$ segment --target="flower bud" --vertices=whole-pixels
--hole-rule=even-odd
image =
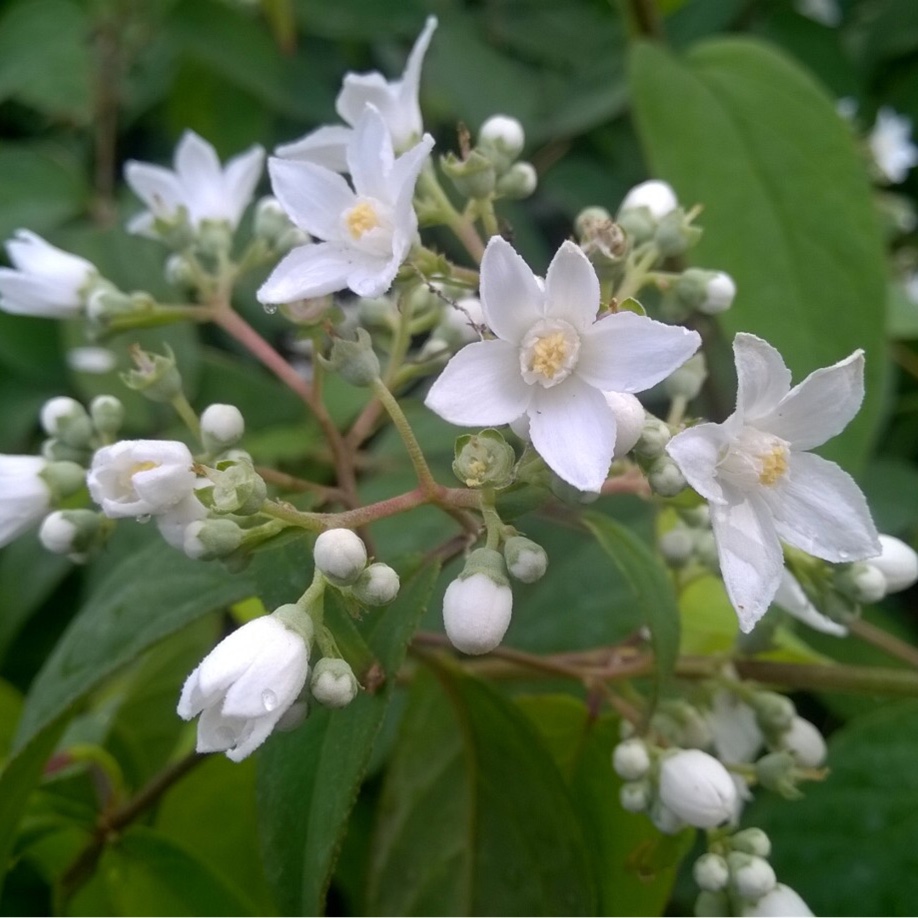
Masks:
[[[329,367],[352,385],[360,387],[369,386],[380,377],[380,367],[379,360],[372,347],[371,337],[365,329],[358,327],[356,331],[356,341],[340,337],[334,339],[329,357],[326,362]]]
[[[727,862],[721,855],[709,852],[701,856],[693,865],[693,877],[697,885],[703,890],[711,892],[716,892],[724,889],[727,885],[730,875]]]
[[[509,625],[512,612],[512,593],[509,587],[502,556],[496,550],[481,548],[471,553],[463,571],[446,589],[443,600],[443,618],[446,632],[452,644],[461,651],[470,654],[482,654],[493,650],[501,641]]]
[[[790,729],[796,714],[796,709],[792,701],[785,696],[775,692],[760,691],[755,693],[749,703],[755,712],[757,722],[762,732],[769,736],[782,733]]]
[[[768,861],[761,857],[750,855],[740,852],[733,852],[728,855],[731,884],[736,893],[745,900],[755,901],[770,892],[776,886],[776,875]]]
[[[687,360],[684,364],[673,372],[664,382],[664,389],[670,397],[681,397],[687,400],[692,400],[698,395],[708,375],[705,358],[702,353],[698,352]]]
[[[107,321],[115,316],[136,311],[141,304],[135,296],[126,294],[114,287],[109,281],[99,281],[87,296],[86,305],[87,317],[93,322],[104,325]]]
[[[870,559],[867,563],[881,572],[886,580],[886,590],[890,593],[902,591],[913,585],[918,579],[918,555],[908,544],[890,535],[880,534],[879,539],[881,547],[881,554],[877,557]]]
[[[184,289],[193,289],[200,280],[200,275],[192,260],[185,254],[176,253],[169,256],[165,262],[164,271],[166,282],[173,286]]]
[[[499,430],[487,429],[476,435],[464,435],[457,438],[455,445],[455,457],[452,468],[458,479],[470,488],[490,487],[497,488],[508,485],[511,481],[516,458],[514,450],[505,440]]]
[[[44,548],[52,553],[67,555],[82,555],[92,547],[100,531],[101,519],[99,514],[90,510],[65,510],[52,512],[44,520],[39,530],[39,538]]]
[[[210,493],[213,508],[221,513],[234,513],[245,515],[256,513],[263,507],[267,494],[267,487],[264,481],[254,468],[248,457],[236,459],[226,459],[219,462],[216,469],[209,471],[208,476],[213,483]]]
[[[681,209],[677,209],[660,219],[654,235],[654,239],[663,257],[674,257],[683,254],[698,242],[701,236],[701,229],[692,225],[687,221],[685,213]]]
[[[613,769],[624,781],[637,781],[644,778],[650,770],[651,760],[647,747],[643,740],[636,737],[625,740],[618,744],[613,751],[612,760]]]
[[[619,213],[646,207],[653,219],[658,220],[675,210],[678,205],[676,194],[668,183],[658,180],[649,180],[634,187],[627,193],[619,208]]]
[[[87,474],[85,469],[76,462],[63,460],[47,462],[39,473],[39,477],[45,482],[51,494],[53,501],[57,502],[70,496],[82,489],[87,482]]]
[[[515,579],[525,583],[532,583],[538,581],[546,573],[548,562],[548,556],[544,549],[538,544],[524,536],[513,536],[504,542],[503,553],[509,574]]]
[[[463,297],[456,302],[455,307],[447,304],[443,310],[441,320],[434,332],[435,336],[445,339],[451,347],[459,348],[463,345],[481,339],[478,327],[484,324],[483,310],[480,300],[476,297]]]
[[[768,835],[761,829],[753,827],[736,833],[730,838],[730,844],[733,850],[742,852],[764,858],[768,858],[772,847]]]
[[[687,485],[686,479],[676,463],[667,456],[661,456],[654,460],[646,471],[647,482],[655,493],[663,497],[673,497],[683,491]]]
[[[359,690],[359,684],[349,664],[342,659],[326,657],[318,661],[313,670],[310,685],[310,690],[315,700],[326,707],[337,708],[345,707],[353,701]]]
[[[239,409],[232,405],[218,403],[208,406],[201,415],[200,422],[202,440],[206,449],[212,453],[219,453],[239,442],[244,434],[245,426],[243,417]]]
[[[481,147],[498,152],[509,163],[515,160],[521,153],[525,144],[525,135],[523,125],[515,118],[503,115],[494,115],[487,119],[480,128],[478,136],[478,143]]]
[[[400,581],[397,572],[387,564],[379,562],[374,562],[366,567],[359,575],[352,586],[353,595],[361,603],[372,606],[386,605],[395,599],[399,591]]]
[[[659,791],[660,801],[681,820],[698,828],[713,828],[729,820],[734,814],[737,801],[737,790],[729,773],[721,763],[710,755],[697,749],[678,750],[666,756],[661,762]]]
[[[207,257],[218,261],[229,252],[232,246],[234,229],[225,219],[204,219],[199,222],[197,230],[197,249]]]
[[[275,726],[275,730],[282,732],[290,732],[298,728],[304,723],[308,716],[309,710],[309,704],[304,700],[297,700],[284,712]]]
[[[820,731],[810,722],[798,716],[794,716],[790,727],[782,736],[780,740],[780,748],[790,752],[799,767],[810,768],[818,768],[824,764],[827,752],[826,743]]]
[[[658,548],[665,561],[672,567],[683,567],[691,558],[695,549],[695,533],[687,527],[679,525],[661,535],[657,541]]]
[[[228,556],[238,549],[242,542],[243,532],[240,526],[230,519],[205,519],[192,521],[184,528],[183,541],[183,550],[187,557],[197,560],[211,560]]]
[[[521,200],[533,195],[538,185],[538,175],[534,166],[527,162],[516,162],[497,180],[495,189],[498,194],[505,198],[513,200]]]
[[[338,528],[325,531],[318,536],[314,548],[314,557],[315,565],[329,581],[337,586],[346,586],[354,583],[367,564],[367,554],[365,545],[358,535],[349,529]]]
[[[619,793],[620,804],[625,811],[633,813],[644,812],[650,804],[651,796],[649,784],[645,781],[635,781],[622,783]]]
[[[708,280],[705,290],[705,295],[698,307],[699,312],[709,315],[714,315],[726,311],[731,307],[736,294],[736,285],[732,278],[724,272],[714,272],[713,276]]]
[[[289,231],[293,226],[288,216],[276,198],[272,196],[264,196],[256,204],[254,210],[253,231],[255,236],[264,241],[268,248],[276,251],[282,248],[277,244]]]
[[[92,423],[84,407],[74,399],[62,396],[53,398],[44,403],[40,413],[40,419],[43,430],[50,436],[58,440],[67,446],[79,449],[86,449],[91,442],[94,431]]]
[[[881,570],[869,562],[857,562],[837,569],[832,583],[838,591],[856,603],[865,604],[870,604],[878,602],[885,596],[887,589],[886,579]]]
[[[494,162],[484,153],[473,149],[466,158],[461,159],[451,152],[440,158],[441,169],[450,179],[461,196],[471,198],[487,198],[495,189],[496,175]]]
[[[669,427],[661,420],[650,415],[646,415],[640,435],[633,449],[636,454],[642,457],[650,459],[661,457],[664,453],[665,447],[672,437]]]
[[[648,815],[654,826],[662,833],[668,835],[674,835],[686,828],[687,823],[658,799],[651,804]]]
[[[635,447],[642,434],[647,416],[642,404],[635,396],[629,393],[603,392],[603,397],[615,416],[616,428],[616,436],[613,454],[613,461],[622,458]]]
[[[157,402],[169,402],[182,394],[182,378],[177,368],[174,353],[168,345],[164,345],[165,354],[161,355],[149,353],[136,346],[131,349],[131,355],[137,367],[119,375],[127,387],[139,392],[152,401]]]
[[[756,775],[760,784],[767,789],[776,793],[789,800],[799,799],[802,795],[797,786],[798,775],[796,762],[792,754],[787,751],[780,751],[763,756],[755,763]]]
[[[740,913],[744,918],[767,918],[772,915],[776,918],[806,918],[814,914],[793,888],[778,882],[771,891],[767,893],[755,903],[749,903],[743,906]]]
[[[99,395],[90,404],[89,413],[94,426],[99,433],[107,437],[114,437],[120,429],[124,419],[125,410],[122,402],[117,398],[111,395]]]

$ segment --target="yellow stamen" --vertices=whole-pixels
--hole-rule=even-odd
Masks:
[[[556,374],[563,366],[568,354],[567,342],[563,333],[559,331],[541,338],[536,343],[533,348],[531,366],[532,371],[548,379],[553,379]]]
[[[360,238],[367,232],[379,226],[380,222],[376,212],[370,203],[363,201],[350,210],[346,217],[346,224],[349,232],[355,240]]]
[[[764,485],[773,486],[787,471],[788,467],[786,447],[774,446],[770,452],[761,456],[762,467],[759,476],[759,482]]]
[[[158,467],[159,463],[151,460],[146,460],[132,464],[130,472],[131,476],[140,472],[150,470]]]

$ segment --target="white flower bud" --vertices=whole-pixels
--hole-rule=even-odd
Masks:
[[[651,796],[649,784],[644,781],[635,781],[622,784],[619,793],[620,804],[624,810],[628,812],[637,813],[645,811],[650,803]]]
[[[708,375],[705,358],[703,354],[699,352],[692,356],[680,367],[673,372],[664,382],[664,389],[671,398],[679,396],[689,400],[694,399],[700,391]]]
[[[675,192],[668,183],[657,180],[650,180],[633,187],[624,198],[619,209],[619,213],[639,208],[647,208],[653,217],[658,220],[678,208],[678,202]]]
[[[648,483],[653,491],[657,494],[664,497],[673,497],[682,492],[687,485],[686,479],[677,464],[670,457],[662,456],[653,461],[646,473]]]
[[[462,652],[470,654],[484,654],[497,647],[509,627],[512,611],[512,594],[503,570],[503,559],[499,553],[490,549],[479,549],[472,553],[462,574],[447,587],[443,600],[443,619],[446,632],[452,644]]]
[[[182,537],[183,543],[182,547],[186,556],[195,560],[209,560],[228,556],[238,549],[242,542],[243,530],[231,519],[204,519],[191,521],[184,528]]]
[[[359,684],[350,666],[343,659],[333,658],[322,658],[314,667],[310,684],[310,690],[315,700],[326,707],[337,708],[345,707],[353,701],[359,690]]]
[[[824,763],[827,752],[826,743],[820,731],[810,722],[798,716],[795,716],[788,731],[783,734],[780,741],[780,747],[790,752],[799,766],[807,768],[818,768]]]
[[[698,828],[713,828],[725,822],[733,816],[737,799],[737,790],[729,772],[719,761],[701,750],[690,749],[677,751],[665,757],[661,762],[659,793],[661,802],[683,821]]]
[[[768,835],[761,829],[753,827],[736,833],[730,838],[730,844],[733,850],[765,858],[770,856],[772,846]]]
[[[918,554],[906,543],[890,535],[880,534],[879,539],[882,553],[877,557],[870,559],[868,563],[882,572],[885,579],[887,592],[892,593],[906,589],[918,581]]]
[[[750,901],[756,901],[774,889],[776,884],[776,875],[769,862],[764,858],[739,852],[733,852],[728,856],[731,878],[731,885],[739,896]]]
[[[726,311],[731,307],[736,293],[736,285],[732,278],[724,272],[715,272],[713,277],[707,283],[703,300],[698,304],[698,310],[704,314],[713,315]]]
[[[115,436],[123,423],[125,411],[123,404],[118,398],[110,395],[100,395],[93,399],[90,405],[90,416],[97,431],[103,435]]]
[[[616,436],[613,460],[621,458],[633,449],[643,433],[646,417],[646,413],[640,401],[633,395],[629,393],[603,392],[605,400],[615,416],[616,426]]]
[[[538,175],[534,166],[530,162],[514,162],[507,171],[496,182],[495,190],[504,197],[516,200],[520,200],[531,196],[535,191],[538,185]]]
[[[397,572],[387,564],[379,562],[374,562],[366,567],[359,575],[352,587],[353,594],[357,600],[367,605],[376,606],[386,605],[395,599],[399,591],[400,581]]]
[[[486,120],[479,130],[479,143],[497,148],[510,160],[515,159],[522,151],[525,144],[525,135],[523,125],[515,118],[503,115],[494,115]]]
[[[57,438],[69,446],[83,448],[87,447],[93,435],[92,424],[84,407],[74,399],[62,396],[53,398],[44,403],[40,413],[40,420],[43,430],[51,437]]]
[[[804,918],[814,915],[796,891],[782,883],[777,883],[774,888],[756,902],[744,905],[740,913],[745,918]]]
[[[513,578],[525,583],[532,583],[538,581],[546,573],[548,562],[548,555],[542,547],[530,539],[520,536],[513,536],[505,542],[503,551],[508,571]]]
[[[346,586],[354,583],[367,564],[367,554],[365,545],[356,533],[348,529],[338,528],[321,533],[317,538],[314,549],[314,557],[315,565],[329,581],[338,586]]]
[[[694,532],[685,526],[676,526],[660,536],[657,541],[658,549],[667,563],[675,568],[685,565],[690,559],[694,553],[696,540]]]
[[[729,872],[727,861],[720,855],[708,852],[700,857],[693,866],[693,876],[697,885],[703,890],[711,892],[716,892],[726,888],[729,878]]]
[[[634,451],[639,455],[646,458],[656,458],[664,454],[665,447],[672,438],[671,432],[668,426],[658,418],[646,415],[639,438],[634,447]]]
[[[63,511],[57,511],[48,515],[43,521],[39,530],[39,539],[46,550],[56,554],[68,554],[74,551],[74,541],[78,533],[78,526],[64,515]]]
[[[886,595],[887,589],[886,579],[881,570],[869,562],[858,562],[846,567],[837,573],[835,580],[835,586],[841,593],[857,603],[871,604],[879,601]]]
[[[647,775],[651,766],[651,760],[646,744],[640,739],[635,737],[624,741],[618,744],[613,751],[612,762],[615,772],[626,781],[638,781]]]
[[[68,349],[65,359],[68,367],[75,372],[97,375],[101,375],[111,372],[117,365],[117,355],[108,348],[97,346],[81,346]]]
[[[212,404],[205,409],[200,418],[201,434],[206,448],[213,452],[219,452],[239,442],[244,434],[245,426],[243,417],[239,409],[232,405],[224,404]]]
[[[686,822],[659,800],[652,804],[648,814],[654,826],[662,833],[668,835],[673,835],[683,830],[686,826]]]
[[[697,918],[729,918],[734,914],[729,899],[725,892],[714,892],[702,890],[695,901],[694,913]]]

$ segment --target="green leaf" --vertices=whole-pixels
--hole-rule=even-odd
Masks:
[[[825,782],[804,786],[805,798],[791,803],[769,796],[761,796],[749,810],[743,823],[762,826],[773,840],[772,862],[781,880],[796,889],[817,915],[912,915],[918,895],[918,872],[914,869],[918,840],[918,705],[910,703],[887,707],[854,720],[831,738],[827,763],[831,771]]]
[[[424,915],[595,915],[596,891],[582,829],[561,776],[532,727],[518,709],[481,682],[453,670],[437,669],[440,686],[428,673],[419,673],[412,687],[399,741],[385,782],[372,854],[368,912],[375,914]]]
[[[659,834],[646,815],[629,813],[620,806],[619,793],[622,782],[611,768],[610,753],[619,739],[617,718],[606,716],[595,720],[581,700],[566,695],[540,695],[517,698],[517,703],[536,728],[566,780],[585,835],[599,885],[599,915],[661,915],[670,895],[679,863],[691,847],[695,832],[686,831],[673,838]]]
[[[75,706],[109,675],[159,641],[206,614],[240,600],[252,592],[252,582],[244,577],[230,575],[221,567],[188,560],[164,543],[156,541],[112,569],[88,598],[32,684],[13,747],[20,750],[44,727]]]
[[[405,649],[428,600],[439,569],[428,565],[404,581],[398,599],[388,608],[367,613],[367,642],[375,653],[386,681],[381,691],[361,693],[347,708],[336,711],[314,706],[305,725],[289,734],[272,737],[259,757],[258,788],[264,858],[283,914],[319,914],[323,909],[324,899],[342,837],[390,698],[393,677],[404,657]]]
[[[669,575],[659,560],[647,546],[628,529],[609,517],[596,513],[589,513],[584,515],[584,523],[596,537],[599,544],[623,574],[631,590],[633,604],[639,611],[650,632],[656,661],[655,675],[658,694],[674,669],[680,644],[680,618],[675,595]]]
[[[857,348],[865,348],[867,396],[858,417],[823,452],[856,468],[865,459],[871,435],[877,430],[886,363],[884,356],[885,269],[883,247],[864,166],[833,102],[808,74],[768,45],[747,39],[727,38],[705,42],[680,59],[648,43],[635,46],[629,70],[637,125],[655,175],[672,183],[685,206],[702,203],[704,235],[692,258],[701,266],[728,271],[738,284],[737,302],[720,320],[730,336],[741,329],[764,337],[782,353],[798,380],[815,369],[835,363]]]

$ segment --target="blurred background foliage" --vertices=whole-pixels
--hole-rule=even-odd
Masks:
[[[782,349],[797,378],[862,346],[868,351],[869,399],[858,423],[828,451],[859,477],[881,528],[915,543],[918,529],[918,304],[906,295],[904,281],[918,266],[918,234],[895,217],[918,200],[918,168],[892,192],[872,184],[864,136],[884,104],[918,122],[918,9],[913,0],[838,0],[839,24],[815,22],[790,0],[666,0],[628,4],[594,0],[6,0],[0,7],[0,238],[24,226],[91,260],[118,285],[168,298],[161,247],[120,229],[137,208],[119,178],[127,158],[168,164],[183,129],[195,129],[226,158],[257,142],[270,149],[336,118],[333,105],[344,71],[377,69],[394,78],[428,13],[441,20],[422,73],[422,110],[441,151],[454,148],[458,121],[473,129],[498,111],[521,119],[541,184],[532,199],[503,211],[519,248],[541,270],[583,206],[615,207],[627,189],[650,175],[671,181],[685,204],[704,203],[699,264],[732,272],[741,293],[721,332],[709,328],[713,380],[706,409],[723,417],[733,402],[728,340],[739,329],[758,332]],[[608,757],[614,722],[586,730],[587,708],[572,694],[521,697],[448,670],[338,715],[320,711],[306,730],[273,739],[259,757],[237,766],[213,756],[106,835],[98,828],[181,761],[194,740],[173,712],[180,682],[219,635],[224,608],[240,620],[302,588],[302,555],[281,552],[237,578],[158,549],[142,526],[124,527],[104,558],[83,570],[41,551],[31,536],[0,551],[0,756],[12,751],[0,781],[0,851],[11,856],[1,914],[311,914],[326,905],[331,913],[655,914],[690,914],[693,892],[675,870],[691,840],[659,841],[643,818],[621,812]],[[766,798],[747,819],[772,833],[779,878],[798,889],[818,914],[909,914],[918,896],[918,777],[918,706],[823,693],[797,697],[798,706],[832,737],[831,778],[796,805]],[[554,571],[543,585],[520,592],[509,644],[540,653],[621,640],[640,623],[625,581],[594,544],[540,519],[527,530],[548,549]],[[79,326],[0,314],[0,452],[28,453],[38,445],[37,412],[49,396],[125,393],[115,374],[91,375],[68,367],[68,353],[83,343]],[[303,461],[300,406],[268,377],[230,360],[231,345],[211,331],[181,327],[140,340],[172,344],[194,402],[233,401],[247,417],[253,454],[265,462]],[[393,556],[449,535],[443,519],[427,510],[380,525],[376,536]],[[729,646],[736,626],[717,591],[691,599],[704,615],[682,648]],[[807,635],[798,659],[893,664],[875,649]],[[437,418],[407,406],[443,480],[448,480],[453,432]],[[174,420],[141,399],[129,399],[129,435],[175,435]],[[876,611],[875,621],[910,640],[915,638],[915,589]],[[282,322],[253,305],[254,278],[238,292],[237,307],[282,349],[288,344]],[[410,476],[384,461],[363,490],[368,501],[411,487]],[[618,498],[613,513],[649,535],[650,521],[638,502]],[[334,416],[352,418],[360,395],[342,385],[329,393]],[[550,862],[569,895],[555,900],[534,881]],[[433,584],[418,575],[403,602],[420,609]],[[856,131],[833,113],[835,99],[856,100]],[[366,638],[383,659],[399,660],[386,634]],[[144,623],[123,611],[137,608],[170,611]],[[382,437],[378,457],[399,455],[397,440]],[[81,603],[94,614],[68,628]]]

